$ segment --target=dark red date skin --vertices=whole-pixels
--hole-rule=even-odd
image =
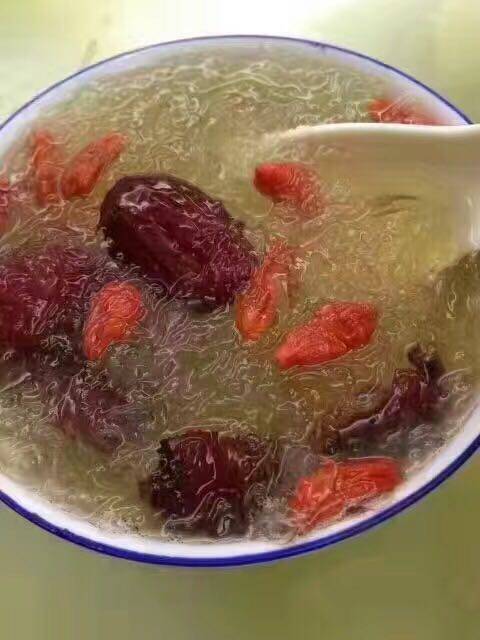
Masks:
[[[113,268],[106,258],[84,248],[52,245],[43,248],[13,254],[0,265],[0,346],[11,348],[24,348],[39,347],[44,340],[57,333],[71,334],[81,331],[84,316],[91,297],[104,284],[115,277]]]
[[[95,373],[86,366],[80,352],[68,338],[60,338],[43,350],[15,351],[6,351],[0,357],[0,378],[3,385],[13,388],[18,385],[21,393],[26,389],[25,385],[31,385],[27,395],[40,398],[44,406],[44,413],[49,422],[63,431],[69,439],[81,439],[104,453],[111,453],[124,442],[137,442],[142,440],[142,425],[146,417],[141,410],[128,401],[120,390],[113,388],[106,373]]]
[[[158,468],[141,486],[141,494],[149,500],[153,508],[159,511],[173,529],[205,534],[215,537],[244,534],[247,529],[252,516],[259,506],[275,476],[278,465],[275,445],[252,434],[234,435],[201,429],[193,429],[183,434],[162,440],[158,450],[159,458]]]
[[[322,446],[326,453],[335,453],[339,451],[362,451],[364,447],[373,447],[380,446],[381,451],[388,450],[389,442],[392,446],[402,445],[403,440],[410,431],[424,422],[434,422],[441,416],[448,398],[448,392],[442,387],[441,379],[445,371],[438,353],[433,349],[424,350],[417,344],[408,349],[407,356],[413,368],[397,369],[394,373],[391,388],[386,401],[374,412],[366,416],[362,416],[346,425],[322,435]]]
[[[110,254],[115,257],[121,256],[126,262],[138,266],[143,274],[160,286],[171,296],[183,298],[202,307],[209,308],[220,306],[232,301],[236,293],[241,291],[247,286],[257,262],[253,248],[243,233],[243,226],[232,219],[222,203],[204,193],[200,189],[184,180],[167,174],[128,176],[120,179],[108,193],[103,201],[99,225],[110,242]]]
[[[49,419],[69,436],[74,438],[79,437],[87,441],[99,450],[110,453],[117,449],[124,441],[136,441],[140,439],[138,411],[118,391],[100,386],[98,382],[93,385],[88,379],[88,372],[83,368],[72,367],[51,371],[38,376],[38,383]]]

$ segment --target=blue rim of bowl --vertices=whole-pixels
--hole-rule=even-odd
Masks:
[[[133,551],[99,542],[76,534],[67,529],[59,527],[23,507],[4,492],[0,491],[0,500],[18,514],[32,523],[62,539],[88,549],[113,557],[150,564],[181,567],[219,568],[259,564],[293,557],[322,549],[366,531],[386,521],[414,504],[442,483],[470,458],[480,446],[480,434],[470,445],[438,475],[407,497],[361,522],[324,538],[266,552],[215,558],[198,558],[183,556],[164,556]],[[459,109],[431,88],[404,72],[392,66],[367,55],[342,47],[313,40],[290,37],[253,34],[234,34],[187,38],[154,44],[121,53],[84,68],[54,84],[38,94],[7,118],[0,126],[0,133],[8,123],[13,120],[31,105],[60,86],[85,73],[115,60],[134,54],[173,45],[223,40],[258,40],[296,43],[326,50],[331,50],[370,62],[389,71],[421,88],[445,105],[462,118],[466,124],[472,124],[471,120]]]

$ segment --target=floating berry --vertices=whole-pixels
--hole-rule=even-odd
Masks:
[[[37,203],[43,207],[48,205],[57,203],[61,200],[60,189],[60,180],[63,172],[64,162],[64,156],[61,143],[55,138],[53,134],[45,130],[38,130],[33,134],[32,141],[33,152],[32,153],[32,162],[34,170],[34,186]]]
[[[399,464],[392,458],[382,457],[372,458],[351,459],[337,463],[332,460],[328,460],[321,469],[311,476],[303,479],[299,482],[294,496],[290,501],[290,505],[294,512],[294,519],[300,533],[304,533],[319,525],[340,518],[349,510],[356,509],[370,501],[393,490],[401,481],[402,476]]]
[[[341,303],[329,304],[319,309],[308,323],[292,330],[286,337],[276,352],[276,360],[280,368],[284,369],[298,365],[303,366],[320,364],[337,358],[352,350],[367,344],[376,328],[378,313],[372,305],[365,303]]]
[[[370,116],[374,122],[387,123],[413,124],[418,125],[437,125],[441,124],[435,117],[423,112],[417,108],[409,105],[402,99],[392,100],[380,98],[372,101],[369,105],[368,109]]]
[[[111,345],[128,340],[145,314],[145,308],[142,302],[141,292],[133,285],[127,282],[111,282],[103,287],[92,299],[90,310],[85,324],[84,337],[84,352],[89,360],[99,360]]]
[[[254,186],[260,193],[272,199],[273,203],[285,203],[292,206],[302,217],[311,218],[323,213],[325,206],[325,199],[320,187],[318,177],[315,171],[306,165],[292,162],[293,163],[267,163],[257,166],[255,170]]]
[[[76,197],[86,197],[92,192],[102,174],[118,157],[125,147],[127,137],[118,133],[111,133],[90,143],[76,154],[66,167],[61,180],[61,190],[66,200]]]
[[[272,246],[265,257],[263,263],[253,276],[249,287],[245,293],[238,296],[236,310],[236,321],[237,327],[243,337],[248,340],[257,340],[272,326],[276,323],[282,300],[290,294],[292,286],[292,274],[295,263],[295,257],[294,250],[281,241],[276,241]]]

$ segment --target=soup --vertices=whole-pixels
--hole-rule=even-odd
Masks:
[[[338,171],[330,149],[262,142],[266,135],[307,124],[346,121],[446,123],[415,95],[306,48],[260,44],[171,54],[158,65],[95,81],[51,109],[4,155],[1,191],[0,305],[1,383],[0,467],[3,473],[69,512],[106,530],[134,532],[160,539],[264,538],[284,541],[362,511],[377,508],[405,480],[429,462],[460,427],[469,410],[478,375],[477,306],[478,257],[474,252],[458,260],[452,198],[447,189],[425,178],[410,191],[362,189]]]

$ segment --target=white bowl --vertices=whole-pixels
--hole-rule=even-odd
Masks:
[[[299,540],[286,544],[257,540],[226,542],[198,543],[189,541],[171,542],[144,537],[138,534],[113,533],[94,526],[68,513],[0,473],[0,499],[18,513],[33,523],[62,538],[90,549],[121,558],[156,564],[188,566],[219,567],[260,563],[295,556],[325,547],[367,530],[409,507],[445,480],[471,456],[480,444],[479,426],[480,408],[476,408],[457,435],[434,457],[433,461],[401,485],[388,500],[370,511],[314,531]],[[116,56],[85,69],[56,84],[37,96],[11,116],[0,128],[0,154],[28,130],[45,108],[60,103],[72,93],[96,79],[122,73],[137,67],[161,63],[164,55],[193,49],[234,45],[247,47],[259,43],[278,43],[295,48],[306,47],[322,56],[354,66],[369,73],[386,77],[400,88],[417,95],[428,104],[431,111],[452,124],[470,124],[469,119],[445,99],[415,79],[381,62],[346,49],[311,41],[263,36],[221,36],[212,38],[200,38],[159,44]]]

